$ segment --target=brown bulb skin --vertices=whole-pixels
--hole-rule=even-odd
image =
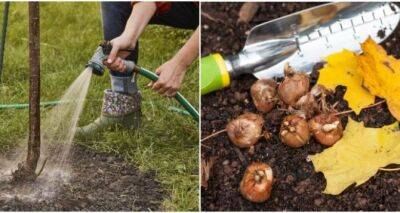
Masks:
[[[285,117],[281,125],[280,131],[279,135],[282,142],[283,143],[290,147],[294,148],[298,148],[303,146],[308,143],[310,137],[310,133],[307,121],[302,117],[298,115],[293,114],[295,115],[290,115]]]
[[[293,107],[296,109],[300,110],[305,114],[308,119],[312,117],[315,113],[316,112],[318,112],[319,108],[318,102],[317,101],[315,97],[309,92],[307,94],[301,97],[300,98]]]
[[[260,137],[262,137],[262,129],[264,122],[264,120],[261,115],[256,114],[252,113],[246,113],[241,115],[235,119],[229,122],[226,129],[228,136],[232,143],[241,148],[247,148],[252,146],[257,143]]]
[[[343,127],[338,117],[332,114],[321,114],[316,116],[309,121],[309,127],[311,132],[316,140],[320,143],[326,146],[330,146],[334,145],[337,141],[341,139],[343,135]]]
[[[310,82],[309,78],[306,74],[302,73],[294,73],[294,74],[286,76],[282,83],[279,85],[278,90],[278,94],[280,98],[282,101],[290,106],[292,106],[303,96],[309,91],[309,86]]]
[[[273,170],[268,164],[256,162],[248,166],[240,183],[240,191],[243,197],[252,202],[259,203],[264,202],[270,198],[273,182]]]
[[[264,113],[268,112],[274,108],[277,101],[277,85],[275,81],[268,79],[262,79],[260,80],[259,80],[251,86],[250,92],[253,100],[254,105],[256,106],[257,110]]]

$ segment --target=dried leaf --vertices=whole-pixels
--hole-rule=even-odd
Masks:
[[[215,162],[217,158],[216,156],[213,156],[206,160],[202,158],[201,163],[201,186],[205,188],[209,187],[208,186],[208,181],[210,177],[211,168],[212,168],[215,163]]]
[[[319,77],[317,83],[317,84],[325,86],[328,90],[333,90],[339,85],[346,86],[347,88],[346,92],[343,98],[348,102],[350,108],[354,110],[356,114],[359,114],[362,109],[363,108],[373,103],[374,103],[374,96],[369,93],[369,91],[362,87],[363,80],[360,74],[359,65],[358,55],[348,50],[344,50],[340,52],[333,54],[329,56],[325,59],[327,63],[325,65],[320,71]]]
[[[386,52],[382,47],[377,44],[370,38],[369,38],[361,45],[363,50],[364,54],[359,56],[360,65],[358,69],[364,80],[364,85],[369,91],[373,95],[386,99],[389,109],[392,115],[398,120],[400,120],[400,61],[396,59],[392,56],[388,56]]]
[[[357,115],[361,110],[374,102],[374,97],[377,96],[386,99],[391,114],[398,120],[400,120],[400,60],[395,59],[393,56],[389,56],[383,48],[377,44],[369,37],[365,42],[361,44],[363,54],[361,55],[345,50],[331,55],[326,58],[327,64],[320,71],[320,75],[317,84],[323,85],[329,89],[333,90],[337,85],[342,85],[347,87],[344,99],[348,101],[350,108],[354,110]]]
[[[336,144],[320,153],[309,157],[313,163],[314,167],[317,172],[323,172],[326,179],[327,183],[324,193],[338,195],[355,182],[357,186],[363,183],[376,174],[379,169],[393,163],[400,163],[400,144],[399,140],[400,136],[399,123],[395,123],[391,125],[380,128],[366,128],[363,123],[358,123],[350,118],[343,136]]]

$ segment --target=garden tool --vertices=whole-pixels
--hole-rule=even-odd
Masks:
[[[229,86],[231,79],[247,73],[252,74],[259,79],[263,79],[284,76],[284,65],[288,63],[296,70],[310,73],[315,64],[324,60],[328,55],[345,49],[355,52],[361,52],[360,44],[370,37],[377,43],[381,43],[391,35],[400,21],[399,7],[393,3],[375,2],[339,2],[321,5],[285,16],[256,26],[251,29],[243,49],[237,55],[223,56],[217,53],[201,58],[201,95]]]
[[[105,41],[97,48],[95,53],[89,61],[87,67],[91,68],[93,73],[100,76],[104,74],[104,68],[103,61],[107,58],[109,53],[111,52],[112,46],[109,41]],[[126,68],[125,72],[130,73],[137,73],[153,81],[157,81],[159,77],[155,73],[145,69],[137,65],[133,61],[125,60],[124,61]],[[199,119],[199,114],[195,108],[178,92],[175,96],[175,98],[190,114],[197,122]],[[122,51],[132,51],[129,49],[123,49]]]

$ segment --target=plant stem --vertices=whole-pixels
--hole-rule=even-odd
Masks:
[[[224,129],[219,131],[218,131],[211,134],[212,135],[207,136],[202,139],[201,138],[201,142],[202,142],[218,135],[224,132],[226,132],[226,129]]]
[[[399,171],[400,170],[400,166],[399,168],[379,168],[379,170],[386,171]]]
[[[374,107],[386,102],[387,101],[384,100],[380,101],[376,103],[370,105],[362,109],[366,109]],[[340,112],[334,114],[335,116],[340,115],[346,114],[354,112],[354,110],[349,110]]]

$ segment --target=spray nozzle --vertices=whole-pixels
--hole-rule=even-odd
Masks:
[[[112,44],[108,41],[102,41],[96,50],[92,57],[88,62],[86,66],[87,67],[91,67],[92,71],[95,75],[102,76],[104,73],[105,66],[103,65],[103,61],[108,58],[107,57],[110,53],[112,49]],[[126,72],[132,72],[134,68],[134,62],[130,61],[125,61],[126,68],[127,66]],[[132,49],[122,49],[118,51],[132,51]]]
[[[110,52],[111,52],[112,46],[109,41],[102,41],[96,50],[92,57],[88,62],[86,66],[87,67],[91,67],[92,69],[92,73],[99,76],[102,76],[104,73],[105,65],[104,67],[103,62],[107,57]]]
[[[86,66],[87,67],[91,67],[92,69],[93,74],[100,76],[101,76],[104,74],[104,70],[105,68],[103,64],[103,59],[104,61],[107,57],[108,56],[103,53],[103,50],[101,46],[99,46],[96,50],[92,57],[88,62]]]

